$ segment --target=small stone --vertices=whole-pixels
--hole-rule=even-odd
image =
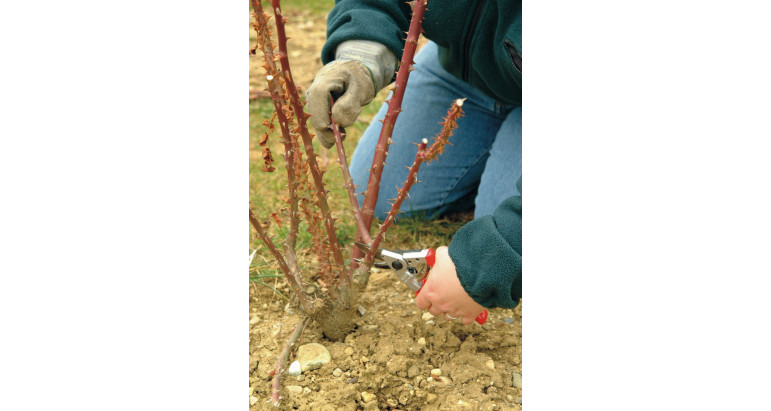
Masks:
[[[303,393],[306,394],[310,393],[311,391],[311,389],[307,387],[304,387],[303,389]]]
[[[518,397],[514,399],[514,403],[519,404],[521,405],[522,403],[522,397]]]
[[[458,400],[458,405],[465,407],[471,406],[470,405],[470,404],[461,400]]]
[[[516,388],[522,388],[522,375],[516,372],[513,372],[512,379],[512,386]]]
[[[437,368],[430,370],[430,375],[436,379],[436,377],[438,377],[442,375],[442,373],[441,369]]]
[[[407,404],[409,400],[409,396],[405,393],[404,393],[398,397],[398,401],[400,405],[405,405]]]
[[[437,399],[437,395],[432,393],[428,393],[426,397],[426,402],[429,403],[430,403],[436,400]]]
[[[298,394],[303,392],[303,387],[295,385],[291,385],[286,387],[286,389],[290,392]]]
[[[258,398],[254,396],[250,396],[249,398],[249,402],[250,406],[256,405],[255,404],[258,402]]]
[[[253,325],[260,321],[259,317],[255,316],[250,319],[249,324],[252,325]]]
[[[511,402],[515,401],[514,400],[514,397],[513,396],[509,394],[509,395],[506,396],[507,400]]]
[[[432,320],[429,320],[428,322],[427,320],[425,324],[428,325],[433,325],[436,323]]]
[[[305,380],[305,376],[304,375],[301,375],[297,376],[296,380],[299,382],[301,382]]]
[[[328,351],[323,345],[316,343],[303,344],[298,349],[296,359],[300,362],[302,372],[317,369],[331,360],[331,356]]]
[[[514,321],[515,320],[511,317],[505,317],[503,321],[508,324],[512,324]]]
[[[377,396],[366,391],[362,391],[364,392],[361,392],[362,400],[365,404],[366,403],[373,401],[377,399]]]
[[[428,377],[426,381],[429,383],[434,381],[434,378],[432,377]]]
[[[351,384],[358,382],[358,376],[355,376],[346,381],[346,383]]]
[[[363,363],[367,363],[369,361],[367,357],[365,356],[361,356],[361,362]]]
[[[354,349],[351,347],[346,347],[344,351],[345,354],[350,356],[351,355],[354,353]]]
[[[288,374],[291,376],[297,376],[301,374],[301,365],[299,361],[295,361],[290,364],[290,365],[288,369]]]
[[[413,377],[419,374],[419,369],[417,365],[413,365],[408,369],[407,373],[408,377],[412,378]]]
[[[422,337],[418,339],[418,344],[421,345],[425,346],[426,345],[426,341],[424,337]]]
[[[281,329],[282,325],[281,323],[277,323],[272,326],[272,336],[275,337],[279,334]]]
[[[428,312],[424,312],[422,315],[422,319],[425,321],[431,320],[434,316]]]
[[[336,368],[332,373],[335,377],[340,377],[342,374],[343,373],[341,369],[340,368]]]
[[[453,381],[452,380],[452,379],[446,376],[442,376],[438,377],[439,382],[440,382],[445,385],[451,385]]]
[[[485,363],[485,365],[486,367],[492,370],[495,370],[495,364],[493,360],[491,359]]]

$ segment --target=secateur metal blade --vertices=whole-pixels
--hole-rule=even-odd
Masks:
[[[382,269],[391,268],[387,263],[383,261],[382,254],[382,248],[378,248],[375,252],[373,256],[374,256],[374,267],[380,268]],[[371,249],[367,244],[357,241],[353,243],[362,251],[366,254],[370,253]],[[362,262],[362,260],[358,258],[353,259],[358,263]]]
[[[409,262],[404,259],[401,253],[390,250],[380,248],[375,251],[374,256],[376,261],[374,265],[379,268],[391,269],[394,274],[412,290],[416,292],[422,287],[422,283],[418,277],[419,271],[412,267]],[[371,248],[363,243],[355,242],[356,246],[364,252],[370,252]],[[354,259],[358,262],[360,260]]]

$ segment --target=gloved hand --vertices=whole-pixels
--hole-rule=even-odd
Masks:
[[[336,50],[336,60],[324,66],[317,74],[313,82],[306,92],[306,110],[311,116],[311,122],[323,147],[330,148],[335,142],[330,120],[330,104],[333,98],[335,103],[332,109],[332,118],[340,126],[345,138],[344,128],[353,124],[361,111],[361,107],[369,103],[380,89],[391,81],[395,69],[396,59],[392,52],[382,45],[371,41],[350,40],[340,44]]]
[[[329,116],[331,98],[335,98],[335,103],[332,109],[332,117],[342,130],[346,127],[352,125],[361,111],[361,107],[369,103],[375,96],[374,84],[368,70],[361,62],[354,60],[336,60],[323,67],[318,73],[306,93],[306,109],[311,116],[310,120],[323,147],[329,148],[336,144]]]

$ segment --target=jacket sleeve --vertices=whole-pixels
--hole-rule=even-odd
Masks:
[[[454,236],[449,246],[449,255],[456,267],[456,272],[461,283],[465,290],[477,303],[488,308],[512,308],[517,306],[522,294],[522,243],[521,238],[522,216],[522,196],[513,196],[504,201],[491,215],[478,218],[463,226]],[[521,179],[519,183],[521,193]]]
[[[411,12],[407,2],[394,0],[336,0],[335,6],[327,17],[327,40],[322,49],[322,61],[325,65],[334,60],[337,46],[347,40],[370,40],[384,45],[396,55],[397,61],[401,59],[404,43],[409,25]]]

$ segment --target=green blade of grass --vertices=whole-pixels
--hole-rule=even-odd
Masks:
[[[251,280],[255,283],[260,284],[267,287],[271,289],[278,295],[287,301],[289,301],[289,298],[275,288],[275,287],[260,280],[253,281],[251,277],[250,276],[250,280]]]

